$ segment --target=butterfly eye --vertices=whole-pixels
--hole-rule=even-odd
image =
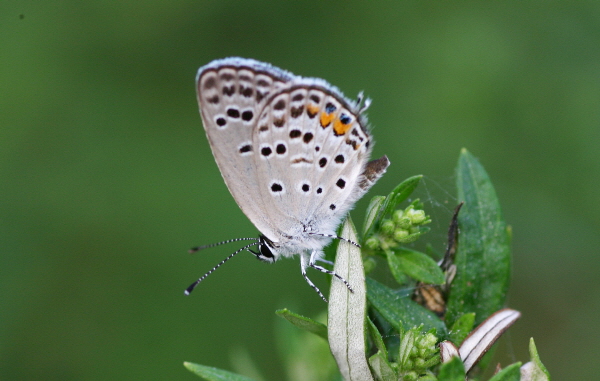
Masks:
[[[273,261],[274,257],[273,253],[272,252],[266,243],[261,242],[259,245],[259,249],[260,253],[258,257],[260,259],[266,261]]]
[[[269,246],[269,242],[267,238],[261,235],[259,238],[258,246],[259,250],[259,255],[258,253],[257,258],[262,260],[264,261],[273,262],[274,260],[274,255]]]

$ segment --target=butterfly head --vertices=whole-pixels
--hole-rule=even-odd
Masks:
[[[253,252],[257,258],[264,262],[273,263],[279,256],[273,243],[273,242],[263,235],[260,235],[258,239],[258,252],[256,253]]]

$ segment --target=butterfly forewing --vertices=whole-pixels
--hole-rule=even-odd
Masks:
[[[259,111],[273,93],[289,85],[291,74],[256,61],[236,58],[215,61],[199,70],[197,81],[198,100],[204,127],[217,164],[228,188],[239,206],[261,232],[268,228],[266,223],[265,206],[258,195],[257,172],[252,157],[258,153],[252,143],[252,134],[257,124]]]

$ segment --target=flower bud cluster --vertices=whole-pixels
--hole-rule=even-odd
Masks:
[[[422,225],[430,223],[431,219],[426,215],[424,209],[418,208],[423,206],[418,200],[416,200],[404,210],[395,210],[390,219],[382,219],[378,234],[367,239],[365,243],[368,248],[374,250],[384,247],[395,247],[399,244],[405,244],[413,242],[422,234],[429,230]]]
[[[405,360],[402,366],[404,371],[400,379],[404,381],[423,381],[429,379],[429,376],[433,376],[427,369],[435,365],[439,362],[439,355],[436,346],[437,338],[434,333],[430,332],[421,335],[420,331],[421,327],[413,329],[414,335],[404,335],[407,340],[414,340],[408,356]],[[435,380],[435,376],[431,379]]]

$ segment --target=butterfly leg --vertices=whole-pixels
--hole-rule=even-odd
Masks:
[[[300,256],[301,264],[301,271],[302,275],[306,281],[319,295],[327,304],[328,302],[327,300],[316,285],[310,280],[306,274],[306,268],[310,266],[310,261],[312,256],[309,257],[306,253],[302,253]]]
[[[313,268],[324,273],[334,276],[344,283],[351,293],[353,290],[349,283],[341,276],[335,272],[318,265],[316,265],[316,259],[317,261],[320,253],[321,252],[316,250],[312,252],[310,256],[309,267]]]
[[[334,264],[333,262],[325,259],[320,258],[316,258],[318,259],[316,260],[327,264],[333,266]]]

